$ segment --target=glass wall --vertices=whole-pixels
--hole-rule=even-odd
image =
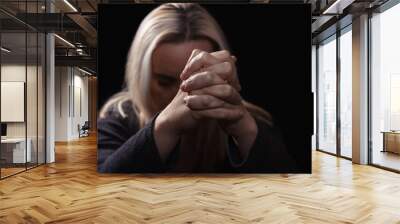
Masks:
[[[334,35],[323,41],[318,45],[317,52],[317,115],[317,149],[326,152],[350,159],[352,156],[352,26],[350,24],[338,32]]]
[[[0,177],[3,178],[39,165],[45,162],[45,71],[44,67],[45,63],[45,35],[28,24],[31,22],[26,17],[24,23],[21,18],[15,19],[20,14],[14,15],[0,12],[0,39],[1,55],[0,59],[1,103],[0,107],[1,115],[1,132],[0,157]],[[20,12],[38,13],[43,11],[43,1],[19,1],[17,5]]]
[[[337,76],[336,67],[336,36],[332,36],[332,37],[320,44],[318,48],[318,84],[317,82],[318,88],[318,149],[332,153],[336,153],[336,114],[336,94],[337,90],[336,83]]]
[[[371,163],[400,171],[400,65],[399,61],[400,55],[400,28],[399,24],[400,18],[400,3],[393,7],[381,13],[374,14],[371,20],[371,87],[371,106],[370,117],[371,123],[370,128],[370,135],[372,143],[371,155]]]
[[[340,147],[340,154],[345,157],[352,158],[352,38],[351,25],[341,32],[341,35],[339,39],[340,43],[340,83]]]
[[[26,78],[26,37],[25,32],[17,33],[3,33],[1,35],[1,45],[2,49],[1,64],[1,107],[0,105],[1,113],[2,136],[1,143],[1,171],[2,177],[10,175],[22,171],[26,169],[26,159],[30,157],[30,151],[25,149],[30,146],[30,141],[27,145],[26,132],[26,112],[25,108]]]

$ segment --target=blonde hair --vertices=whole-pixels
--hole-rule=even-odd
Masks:
[[[161,5],[152,11],[144,18],[139,27],[129,50],[125,71],[125,77],[126,89],[112,96],[105,104],[100,112],[100,117],[105,117],[108,110],[115,106],[122,117],[127,116],[122,107],[124,102],[131,101],[133,110],[137,115],[140,125],[143,126],[145,122],[153,116],[154,112],[150,108],[151,101],[149,91],[151,72],[151,62],[152,54],[155,49],[160,43],[171,42],[181,42],[198,39],[207,39],[215,46],[216,50],[228,50],[229,48],[225,37],[220,27],[213,17],[202,7],[198,4],[194,3],[167,3]],[[245,106],[265,118],[270,121],[270,114],[256,106],[246,102]]]

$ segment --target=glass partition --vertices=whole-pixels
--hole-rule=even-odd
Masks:
[[[333,36],[319,45],[318,50],[318,87],[318,149],[331,153],[336,154],[336,106],[336,79],[337,75],[336,68],[336,36]]]
[[[372,143],[371,156],[372,165],[373,164],[396,170],[400,170],[400,65],[399,61],[400,55],[400,31],[399,27],[400,15],[400,3],[379,14],[374,14],[371,20],[371,93],[371,102],[370,121],[371,119],[370,134]]]
[[[16,1],[7,3],[2,2],[0,6],[19,6],[15,17],[11,14],[0,12],[0,40],[1,54],[0,59],[1,103],[0,107],[1,115],[1,135],[2,137],[0,147],[0,178],[4,178],[36,166],[45,163],[45,94],[46,90],[45,79],[45,35],[28,24],[32,22],[26,18],[24,12],[33,13],[38,13],[43,12],[44,1]],[[38,18],[33,16],[32,19]],[[24,21],[20,20],[24,17]]]
[[[340,155],[349,158],[353,157],[352,156],[352,37],[351,26],[350,26],[344,30],[340,37],[340,102]]]
[[[27,83],[27,70],[26,61],[27,57],[26,46],[26,32],[16,32],[4,33],[1,34],[1,45],[2,49],[1,64],[1,121],[3,128],[1,143],[1,170],[2,178],[22,171],[26,170],[26,162],[30,162],[31,154],[29,140],[27,143],[26,106],[25,106]]]
[[[36,32],[27,32],[27,53],[28,51],[27,60],[27,96],[26,100],[27,122],[27,141],[29,145],[27,149],[31,151],[29,160],[27,164],[27,168],[33,167],[37,165],[37,159],[38,155],[37,152],[38,146],[37,135],[38,129],[37,131],[38,113],[37,109],[38,101],[37,103],[38,94],[38,90],[37,86],[38,82],[38,68],[37,64],[38,58],[37,45],[38,37]]]

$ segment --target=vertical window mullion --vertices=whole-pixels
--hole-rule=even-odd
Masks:
[[[340,54],[340,39],[341,33],[339,29],[336,33],[336,154],[341,157],[341,119],[340,115],[341,111],[340,105],[341,101],[341,91],[340,87],[341,81],[341,75]]]
[[[372,135],[372,82],[371,84],[372,76],[372,66],[371,62],[372,52],[372,30],[371,28],[372,12],[368,12],[368,29],[367,34],[368,44],[367,42],[368,47],[367,60],[368,72],[367,76],[368,90],[367,89],[368,95],[368,100],[367,98],[368,106],[368,113],[367,117],[368,121],[367,127],[368,131],[368,157],[367,155],[368,164],[372,164],[373,162],[373,156]]]
[[[27,75],[28,71],[28,27],[26,22],[25,25],[25,85],[24,92],[25,90],[24,97],[25,95],[24,110],[25,130],[25,170],[27,170],[27,151],[28,147],[27,134],[28,130],[27,128],[28,124],[27,113],[27,101],[28,77]],[[25,21],[27,21],[27,0],[25,2]]]
[[[36,35],[36,80],[36,166],[40,165],[39,164],[39,30],[37,30]],[[39,1],[37,0],[36,3],[36,13],[39,13]]]
[[[315,92],[316,96],[316,148],[318,151],[319,147],[319,44],[317,44],[316,47],[316,76],[315,74],[316,80],[315,79],[316,84]]]

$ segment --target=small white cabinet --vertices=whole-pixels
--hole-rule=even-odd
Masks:
[[[6,161],[11,162],[11,156],[12,158],[12,163],[20,163],[31,162],[32,153],[31,155],[32,142],[30,138],[24,139],[26,138],[8,138],[6,139],[2,139],[1,142],[2,152],[9,152]],[[27,144],[26,151],[25,149],[25,145]]]

